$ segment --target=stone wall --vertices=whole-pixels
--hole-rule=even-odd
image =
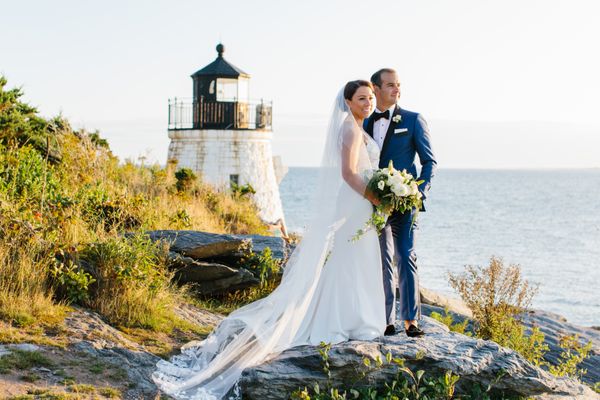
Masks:
[[[231,176],[237,174],[239,185],[250,184],[256,191],[254,199],[258,207],[261,219],[268,222],[273,222],[283,217],[283,212],[276,175],[273,166],[273,159],[271,147],[272,132],[264,130],[169,130],[170,146],[169,144],[168,160],[177,160],[179,168],[190,168],[200,175],[204,181],[210,183],[219,188],[228,188]]]

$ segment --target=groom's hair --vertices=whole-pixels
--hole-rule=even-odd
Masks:
[[[394,69],[388,68],[382,68],[373,74],[370,79],[373,85],[375,85],[381,88],[382,81],[381,80],[381,75],[384,73],[397,73]]]

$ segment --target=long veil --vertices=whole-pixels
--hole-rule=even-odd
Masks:
[[[344,144],[342,125],[351,121],[354,127],[358,127],[344,99],[343,90],[337,95],[328,125],[326,143],[320,169],[314,204],[315,211],[303,238],[286,265],[280,285],[268,296],[236,310],[226,317],[210,335],[196,346],[185,348],[169,361],[160,361],[153,375],[154,380],[160,389],[178,399],[219,399],[229,396],[236,397],[233,389],[244,369],[261,363],[287,349],[299,344],[297,335],[312,299],[328,254],[332,247],[340,217],[336,209],[337,195],[343,183],[341,168],[341,149]]]

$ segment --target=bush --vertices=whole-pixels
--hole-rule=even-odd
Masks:
[[[457,275],[449,274],[450,285],[457,291],[473,313],[475,328],[475,335],[479,338],[496,342],[502,346],[510,348],[518,352],[534,365],[546,368],[552,373],[558,376],[570,375],[574,377],[583,375],[585,370],[578,370],[577,366],[587,357],[591,347],[591,342],[586,345],[580,344],[577,337],[570,336],[562,339],[560,345],[563,350],[558,365],[552,365],[545,360],[544,356],[550,348],[545,342],[545,336],[538,327],[533,327],[528,335],[520,319],[537,291],[537,287],[531,287],[528,282],[522,279],[520,266],[516,265],[505,266],[500,258],[492,257],[487,268],[467,266],[464,274]],[[447,324],[452,322],[450,316],[450,321],[446,320]]]
[[[182,168],[175,172],[176,183],[176,187],[178,192],[189,192],[193,187],[197,177],[191,169],[187,168]]]
[[[494,340],[504,338],[507,332],[513,330],[513,320],[527,308],[536,292],[537,287],[531,287],[527,281],[522,280],[520,266],[512,265],[505,267],[501,259],[492,256],[488,267],[481,267],[467,266],[464,274],[459,275],[449,274],[449,283],[459,294],[472,311],[476,326],[476,333],[479,338]]]
[[[139,327],[160,330],[172,319],[172,307],[178,302],[179,290],[171,284],[172,274],[166,267],[168,250],[164,243],[155,243],[143,235],[135,235],[128,238],[110,238],[103,242],[92,244],[83,249],[79,255],[82,268],[87,268],[94,281],[90,287],[91,296],[84,304],[104,315],[110,323],[127,327]]]

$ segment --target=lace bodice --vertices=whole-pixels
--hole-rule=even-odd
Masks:
[[[375,140],[371,137],[365,132],[363,132],[367,152],[372,169],[377,169],[379,164],[380,154],[380,149]]]

